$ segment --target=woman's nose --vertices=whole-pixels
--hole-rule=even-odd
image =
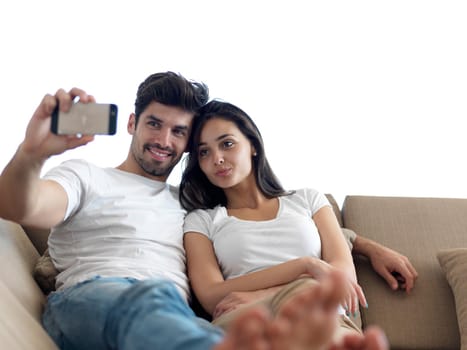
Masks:
[[[215,154],[214,163],[216,165],[221,165],[225,162],[224,161],[222,154],[217,153]]]

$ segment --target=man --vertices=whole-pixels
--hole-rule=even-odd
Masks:
[[[130,117],[127,129],[133,137],[127,159],[115,169],[102,169],[82,161],[69,161],[49,172],[42,180],[39,176],[42,166],[49,157],[90,142],[94,137],[57,136],[50,132],[50,116],[57,103],[62,111],[67,111],[76,97],[82,103],[94,102],[94,98],[76,87],[68,93],[60,89],[54,96],[46,95],[31,119],[23,142],[2,175],[0,185],[0,216],[27,225],[43,228],[53,227],[49,239],[49,252],[59,272],[56,284],[57,292],[50,294],[43,317],[44,327],[61,349],[98,349],[115,348],[142,349],[148,347],[164,349],[210,349],[222,339],[222,332],[204,320],[196,318],[188,305],[188,283],[185,271],[185,259],[182,241],[182,226],[184,213],[179,204],[176,190],[165,182],[172,169],[179,161],[186,147],[194,114],[208,99],[208,88],[202,84],[191,82],[173,72],[150,75],[139,87],[134,112]]]
[[[139,86],[134,111],[130,116],[127,129],[133,138],[127,158],[116,168],[100,168],[83,161],[71,160],[52,170],[41,180],[40,173],[43,165],[49,157],[86,144],[93,140],[92,136],[58,136],[50,132],[50,116],[57,104],[62,111],[68,111],[76,97],[82,103],[95,102],[94,97],[75,87],[68,92],[59,89],[55,95],[46,95],[35,112],[27,128],[25,138],[0,178],[0,217],[18,222],[23,225],[52,229],[49,239],[49,251],[59,272],[56,283],[57,291],[49,296],[43,318],[43,325],[61,349],[142,349],[149,348],[172,349],[211,349],[221,342],[223,335],[221,331],[207,322],[196,317],[188,306],[188,283],[185,271],[185,259],[182,241],[182,228],[184,213],[178,202],[177,190],[166,183],[168,176],[181,157],[186,147],[195,111],[208,101],[208,89],[204,84],[190,81],[172,72],[152,74]],[[241,323],[233,326],[234,330],[226,341],[236,340],[236,335],[254,330]],[[229,345],[224,342],[218,348],[229,349]]]

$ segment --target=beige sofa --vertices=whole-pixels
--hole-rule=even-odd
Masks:
[[[338,218],[342,226],[380,242],[408,256],[420,274],[415,288],[409,296],[401,291],[391,291],[381,277],[377,276],[364,258],[356,257],[358,278],[367,296],[369,308],[362,311],[361,318],[364,327],[371,324],[378,324],[386,331],[392,349],[460,349],[462,331],[463,349],[467,349],[467,247],[467,199],[407,198],[360,196],[347,196],[341,211],[335,206]],[[45,297],[32,275],[37,260],[46,247],[46,235],[43,231],[27,230],[30,238],[19,225],[0,219],[0,258],[2,268],[0,274],[0,343],[3,349],[57,349],[40,324],[40,317]]]

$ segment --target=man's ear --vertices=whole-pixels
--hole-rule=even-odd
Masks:
[[[129,119],[127,125],[127,130],[130,135],[132,135],[135,133],[136,127],[136,115],[133,113],[131,113],[129,117]]]

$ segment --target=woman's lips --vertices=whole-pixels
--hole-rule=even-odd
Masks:
[[[230,175],[231,171],[232,171],[231,168],[225,168],[227,169],[223,169],[219,170],[215,173],[217,177],[218,176],[223,177]]]

